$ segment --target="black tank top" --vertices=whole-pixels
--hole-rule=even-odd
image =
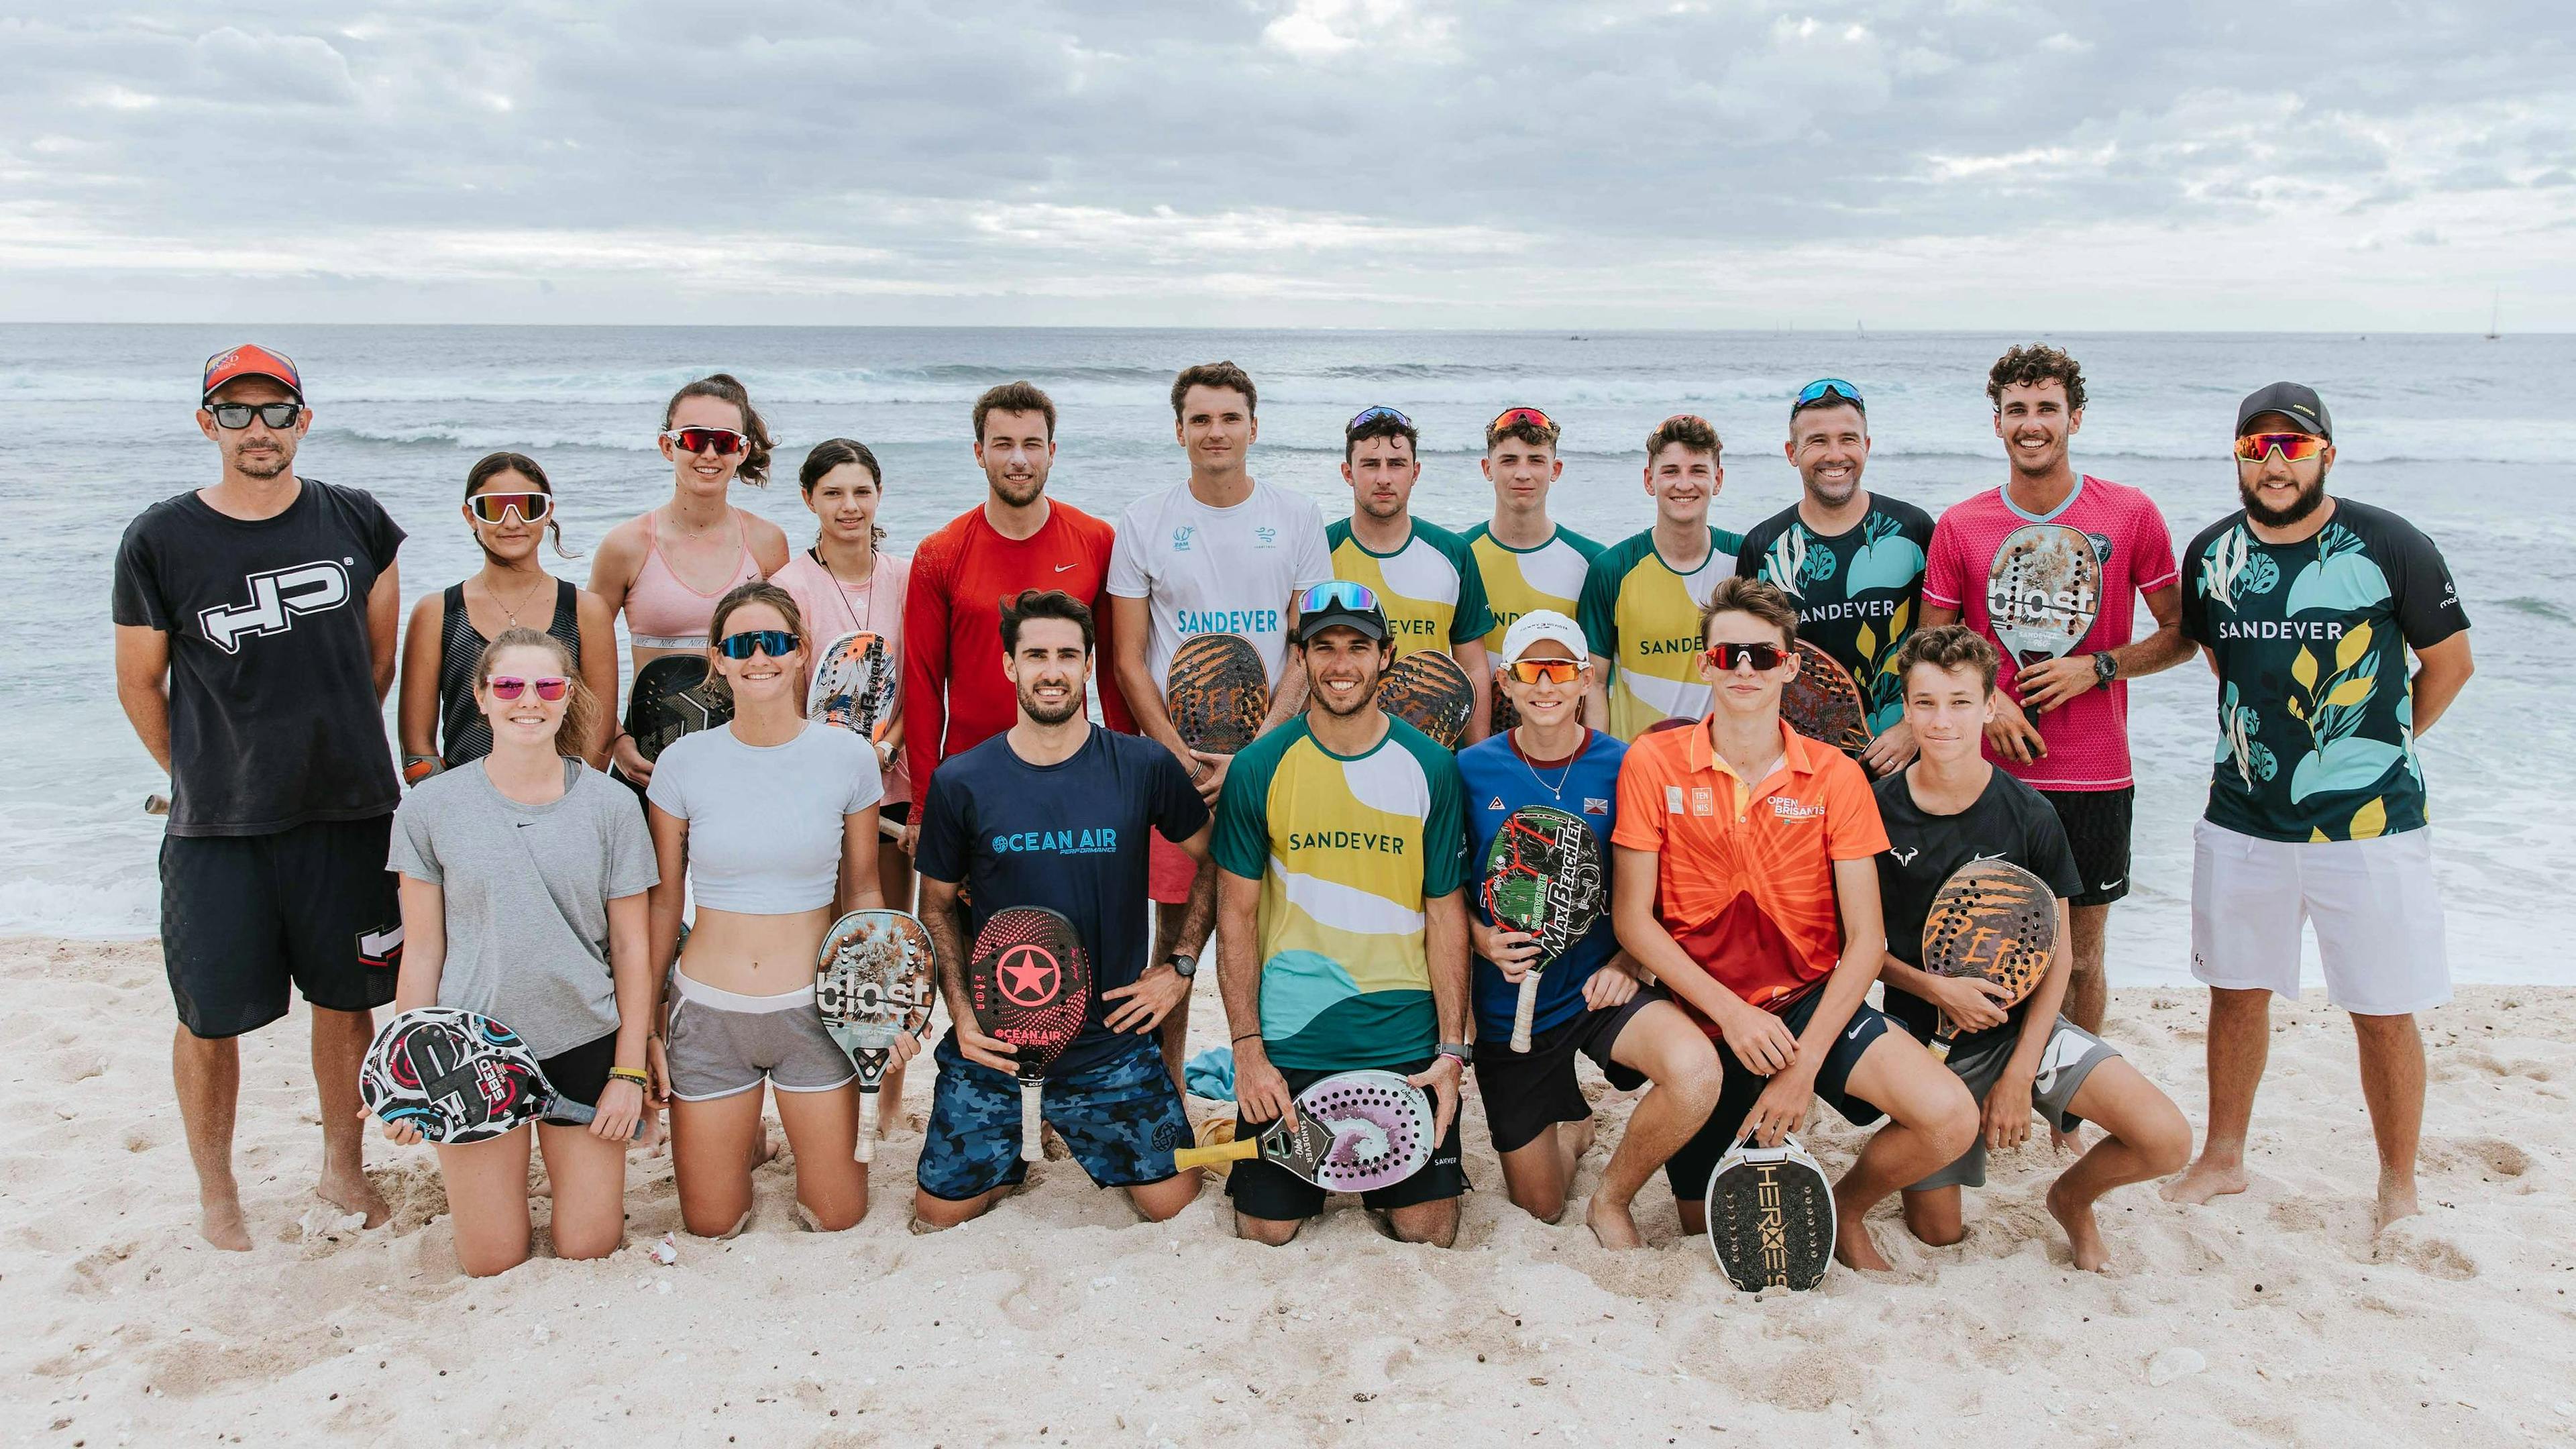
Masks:
[[[474,704],[473,685],[488,641],[476,631],[469,619],[461,581],[443,592],[442,660],[439,677],[442,765],[449,769],[490,754],[493,743],[488,721]],[[576,585],[558,579],[553,614],[545,632],[566,645],[578,670],[581,653]]]

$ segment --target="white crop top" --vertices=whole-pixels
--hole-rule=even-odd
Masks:
[[[873,747],[855,732],[810,721],[796,738],[778,746],[756,747],[739,742],[729,725],[688,735],[670,745],[657,760],[647,793],[652,804],[689,823],[687,867],[695,902],[713,909],[760,915],[792,914],[833,905],[847,815],[877,804],[883,792]]]

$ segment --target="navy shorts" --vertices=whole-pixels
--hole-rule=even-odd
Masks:
[[[1172,1153],[1193,1140],[1183,1104],[1153,1037],[1125,1035],[1117,1052],[1069,1074],[1050,1075],[1043,1086],[1041,1109],[1095,1185],[1134,1188],[1174,1177]],[[932,1108],[917,1169],[919,1187],[936,1199],[963,1201],[1023,1180],[1027,1167],[1020,1157],[1023,1115],[1021,1086],[1015,1077],[966,1060],[951,1031],[933,1049],[938,1069]]]
[[[160,852],[161,930],[165,967],[180,1022],[199,1038],[229,1038],[254,1030],[287,1014],[290,985],[315,1007],[352,1013],[392,1003],[403,941],[396,878],[386,867],[392,815],[357,821],[305,823],[279,832],[246,836],[165,836]]]
[[[2084,888],[2068,901],[2074,907],[2108,905],[2128,894],[2135,787],[2100,791],[2040,791],[2057,814]]]
[[[1697,1134],[1666,1163],[1665,1176],[1677,1202],[1703,1201],[1716,1163],[1740,1139],[1743,1123],[1770,1079],[1745,1067],[1722,1037],[1714,1040],[1724,1073],[1719,1102]],[[1848,1075],[1873,1042],[1896,1027],[1878,1009],[1862,1001],[1828,1049],[1814,1084],[1815,1097],[1829,1104],[1855,1126],[1868,1126],[1884,1115],[1878,1107],[1848,1093]],[[1802,1035],[1827,991],[1821,984],[1775,1012],[1792,1033]]]
[[[1226,1190],[1238,1212],[1254,1218],[1276,1221],[1298,1221],[1320,1215],[1326,1204],[1328,1190],[1299,1177],[1279,1164],[1255,1157],[1235,1164],[1228,1176]],[[1471,1186],[1463,1170],[1458,1117],[1464,1113],[1455,1114],[1447,1132],[1423,1167],[1399,1182],[1360,1195],[1364,1207],[1382,1211],[1457,1198]],[[1292,1096],[1336,1072],[1282,1068],[1282,1074]],[[1409,1078],[1429,1068],[1431,1058],[1389,1070]],[[1241,1122],[1237,1130],[1238,1139],[1254,1137],[1270,1123]]]
[[[1578,1085],[1575,1060],[1578,1053],[1591,1058],[1616,1090],[1632,1090],[1646,1081],[1645,1075],[1613,1060],[1614,1045],[1631,1018],[1662,996],[1643,988],[1623,1004],[1603,1010],[1586,1009],[1556,1027],[1534,1034],[1527,1054],[1511,1051],[1508,1033],[1489,1037],[1480,1033],[1474,1048],[1474,1071],[1496,1153],[1508,1153],[1530,1144],[1555,1123],[1589,1121],[1593,1109]]]

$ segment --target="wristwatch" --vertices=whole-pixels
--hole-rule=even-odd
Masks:
[[[1466,1043],[1442,1042],[1437,1045],[1436,1054],[1453,1058],[1458,1062],[1462,1072],[1471,1064],[1471,1049]]]
[[[2118,674],[2118,665],[2115,657],[2111,651],[2106,650],[2093,655],[2093,662],[2098,684],[2106,685],[2114,680]]]
[[[1167,958],[1167,962],[1178,976],[1185,980],[1193,979],[1198,968],[1198,960],[1196,956],[1186,953],[1176,951]]]

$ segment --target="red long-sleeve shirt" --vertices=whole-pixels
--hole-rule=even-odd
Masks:
[[[1097,639],[1092,687],[1108,728],[1130,733],[1135,728],[1110,667],[1110,614],[1105,584],[1115,533],[1113,525],[1053,499],[1047,523],[1027,540],[1009,540],[992,527],[979,506],[925,538],[914,554],[904,620],[904,695],[906,756],[916,799],[923,799],[937,763],[1008,729],[1016,720],[1015,693],[1002,668],[999,603],[1028,588],[1059,589],[1086,603],[1094,611]]]

